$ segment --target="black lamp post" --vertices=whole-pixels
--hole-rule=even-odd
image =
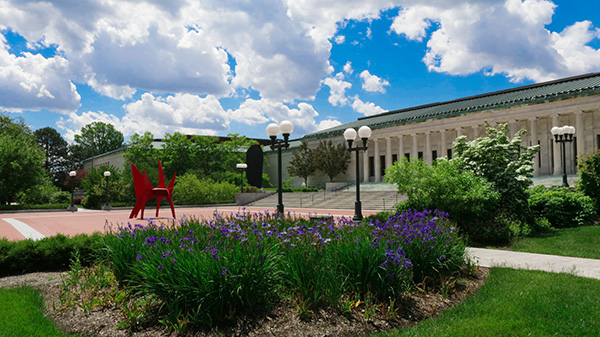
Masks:
[[[351,128],[346,129],[344,133],[344,137],[348,144],[348,151],[351,152],[353,151],[356,152],[356,190],[355,213],[352,220],[357,221],[361,221],[363,217],[362,214],[362,207],[360,199],[360,174],[359,155],[359,151],[367,151],[367,142],[371,134],[371,129],[367,126],[361,126],[358,131],[358,135],[362,140],[362,147],[357,146],[352,149],[352,145],[357,136],[357,132]]]
[[[551,133],[554,135],[556,143],[562,143],[562,160],[563,178],[563,182],[562,186],[569,187],[567,179],[566,168],[566,152],[565,143],[573,141],[573,136],[575,132],[575,127],[571,126],[556,127],[556,126],[551,129]]]
[[[111,172],[109,171],[105,171],[103,174],[105,178],[106,182],[105,193],[105,205],[101,208],[104,210],[108,211],[112,210],[112,206],[109,203],[109,178],[111,174]]]
[[[71,190],[71,201],[70,206],[66,209],[69,211],[74,212],[78,211],[77,207],[74,204],[74,185],[75,181],[76,171],[70,171],[69,174],[70,178]]]
[[[244,181],[244,172],[247,167],[247,164],[245,163],[239,163],[235,166],[240,170],[241,174],[241,188],[240,193],[244,193],[243,189]]]
[[[278,149],[278,198],[277,213],[284,213],[284,207],[282,197],[282,149],[287,149],[289,146],[289,136],[293,130],[293,124],[289,121],[283,121],[278,125],[274,123],[268,125],[266,129],[266,134],[270,137],[271,141],[271,149],[273,150]],[[275,138],[281,133],[283,137],[283,141]]]

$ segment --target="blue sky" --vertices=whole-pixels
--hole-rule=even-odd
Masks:
[[[222,135],[237,133],[250,137],[266,138],[265,128],[268,123],[291,119],[295,126],[292,138],[378,113],[587,73],[600,71],[600,5],[598,1],[492,0],[419,1],[415,0],[303,0],[207,1],[177,0],[166,2],[158,0],[80,0],[75,3],[7,0],[0,3],[0,108],[12,116],[22,116],[32,129],[53,126],[70,142],[83,125],[96,121],[111,123],[127,137],[134,133],[152,132],[156,138],[175,131],[190,134]]]

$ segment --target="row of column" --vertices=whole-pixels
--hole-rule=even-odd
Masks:
[[[393,165],[392,158],[392,138],[398,138],[398,160],[404,155],[404,140],[406,135],[399,135],[395,136],[387,136],[384,138],[373,138],[371,142],[372,144],[374,156],[374,175],[375,181],[381,181],[380,140],[385,138],[385,168],[389,167]],[[576,142],[577,156],[584,152],[584,130],[583,111],[573,113],[575,114]],[[532,117],[527,120],[527,124],[529,139],[532,145],[538,145],[538,117]],[[562,174],[561,146],[553,146],[553,165],[554,169],[553,174],[558,175]],[[423,154],[423,159],[426,163],[431,164],[433,160],[432,155],[432,150],[431,131],[425,131],[425,150]],[[440,132],[440,157],[446,156],[448,148],[447,133],[447,129],[432,132]],[[410,158],[418,158],[418,150],[417,133],[412,133]],[[510,136],[513,137],[520,129],[517,120],[512,120],[508,122],[510,130]],[[364,170],[364,181],[368,182],[370,178],[369,169],[369,160],[363,160]],[[539,175],[539,155],[534,156],[534,175]],[[480,125],[476,124],[471,126],[475,138],[480,137]],[[559,126],[559,115],[554,113],[551,117],[552,121],[552,126]],[[463,136],[463,126],[456,129],[456,138]],[[552,142],[554,141],[549,130],[547,130]]]

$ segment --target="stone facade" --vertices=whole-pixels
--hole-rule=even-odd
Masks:
[[[367,118],[303,137],[314,148],[321,139],[330,139],[338,143],[345,143],[342,132],[347,127],[369,126],[374,130],[368,144],[367,155],[360,154],[361,180],[365,182],[382,182],[385,170],[401,157],[420,158],[431,164],[436,157],[452,156],[452,143],[458,136],[465,135],[469,140],[485,135],[485,123],[494,124],[509,124],[511,136],[521,129],[528,131],[523,137],[523,145],[540,145],[540,151],[534,159],[534,176],[562,175],[561,146],[556,144],[550,130],[554,126],[573,125],[576,129],[573,142],[566,144],[566,167],[568,175],[576,173],[577,158],[583,154],[596,151],[600,144],[600,74],[590,74],[575,78],[571,78],[467,98],[450,102],[436,103],[433,108],[443,112],[436,112],[434,118],[429,118],[418,111],[431,110],[431,106],[418,107]],[[350,164],[345,175],[340,175],[335,181],[355,181],[355,155],[352,155]],[[480,104],[501,95],[507,96],[506,101],[495,102],[488,107],[473,109],[469,105]],[[445,109],[462,103],[466,112],[445,117]],[[313,176],[309,178],[309,185],[316,186],[324,185],[328,177]],[[270,167],[276,170],[276,156],[268,154],[268,160]],[[412,113],[416,122],[395,122]],[[284,163],[289,162],[291,150],[284,152]],[[515,103],[512,98],[518,95],[533,96],[521,98]],[[287,172],[284,168],[284,179],[288,178]],[[277,176],[268,170],[271,177]],[[559,90],[554,86],[562,86]],[[563,89],[566,85],[570,90]],[[543,95],[537,94],[541,90]]]

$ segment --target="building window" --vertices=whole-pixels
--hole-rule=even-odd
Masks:
[[[433,150],[432,153],[432,162],[436,162],[434,161],[436,160],[438,156],[437,154],[437,150]]]
[[[393,154],[392,157],[392,163],[394,163],[398,161],[397,159],[397,155],[395,154]]]
[[[541,142],[542,141],[538,140],[538,146],[540,146],[540,152],[539,150],[537,154],[538,156],[538,167],[541,168]]]
[[[448,148],[450,149],[447,149],[447,157],[448,159],[452,159],[452,149]]]
[[[423,153],[424,152],[420,151],[418,153],[418,159],[423,160]]]
[[[375,157],[371,156],[369,158],[369,174],[368,176],[369,178],[373,176],[374,174],[374,158]]]
[[[386,157],[384,156],[380,156],[380,176],[384,177],[383,176],[385,175],[386,161]]]
[[[410,162],[410,153],[405,153],[404,155],[408,162]]]
[[[597,149],[600,149],[600,135],[597,135]]]

